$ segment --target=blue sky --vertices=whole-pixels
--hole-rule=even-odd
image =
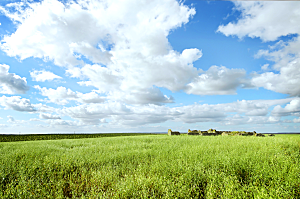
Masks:
[[[0,132],[5,133],[106,132],[165,132],[169,129],[185,132],[189,129],[205,130],[212,128],[223,130],[242,130],[262,132],[299,132],[300,114],[300,37],[300,3],[292,1],[187,1],[179,2],[175,0],[155,1],[116,0],[104,1],[15,0],[7,0],[0,2]]]

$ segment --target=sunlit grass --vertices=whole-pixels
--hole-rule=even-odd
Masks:
[[[90,198],[190,198],[300,198],[300,192],[300,135],[283,135],[263,138],[253,137],[218,136],[214,137],[192,136],[183,135],[178,136],[154,135],[152,136],[138,136],[101,138],[70,140],[38,141],[0,143],[0,151],[1,157],[0,164],[0,198],[78,198],[82,197]]]

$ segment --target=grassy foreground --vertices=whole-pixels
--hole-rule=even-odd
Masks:
[[[300,198],[300,135],[284,135],[263,138],[253,137],[240,137],[228,136],[210,137],[181,135],[181,136],[152,135],[145,136],[111,137],[87,139],[15,142],[0,143],[0,198]]]

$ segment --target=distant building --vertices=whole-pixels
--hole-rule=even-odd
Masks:
[[[176,131],[172,131],[171,129],[168,129],[168,135],[171,135],[169,136],[174,135],[180,135],[180,132]]]
[[[192,130],[188,129],[188,131],[187,135],[200,135],[201,131],[196,130]],[[200,132],[200,133],[199,134],[199,132]]]

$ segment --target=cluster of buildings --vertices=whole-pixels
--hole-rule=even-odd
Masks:
[[[239,136],[258,136],[263,137],[266,135],[259,133],[254,132],[256,131],[251,132],[241,131],[218,131],[215,129],[210,129],[206,131],[196,130],[192,130],[188,129],[188,131],[187,135],[194,135],[211,136],[215,136],[220,135],[224,136],[228,135]],[[180,132],[176,131],[172,131],[171,129],[168,129],[168,135],[180,135]],[[269,134],[269,136],[274,136],[274,134]]]

